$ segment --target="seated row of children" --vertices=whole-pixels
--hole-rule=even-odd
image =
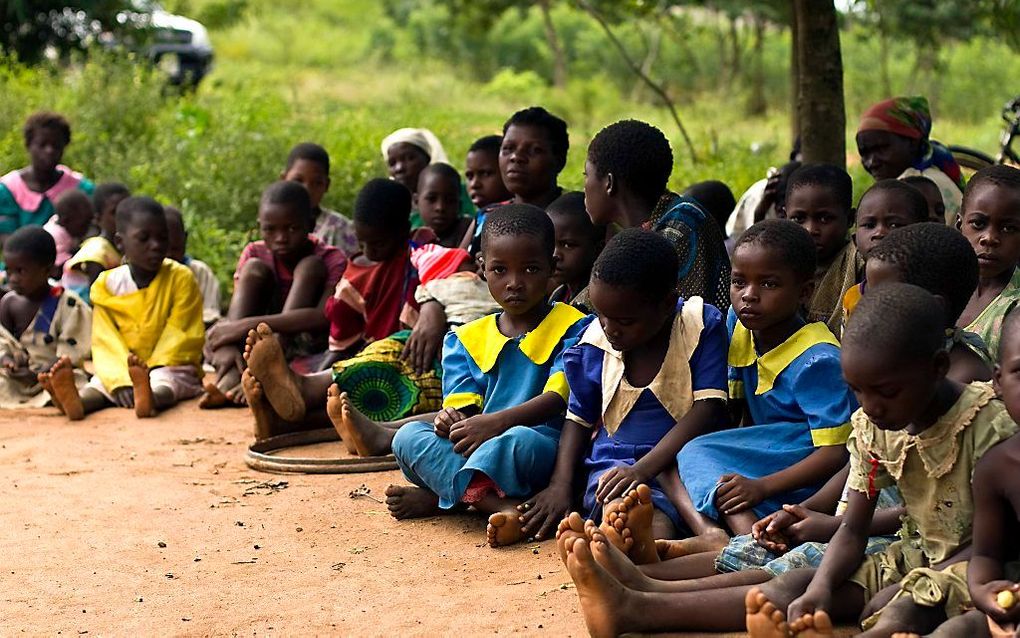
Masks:
[[[791,608],[791,625],[778,617],[795,587],[755,590],[779,553],[797,554],[806,566],[821,560],[819,547],[784,552],[822,527],[810,511],[832,511],[847,485],[847,527],[865,531],[881,490],[897,482],[902,505],[924,542],[875,549],[902,553],[875,567],[878,580],[859,583],[872,594],[913,569],[939,565],[970,538],[970,495],[952,454],[975,459],[1016,429],[987,385],[964,385],[992,378],[992,363],[1009,354],[1003,322],[1019,299],[1020,170],[997,166],[978,173],[968,185],[957,229],[929,222],[929,202],[912,186],[892,179],[876,182],[853,211],[850,176],[834,166],[806,165],[789,175],[783,220],[761,221],[735,240],[731,267],[720,226],[699,202],[666,190],[673,156],[663,133],[642,122],[621,121],[599,132],[587,150],[584,194],[562,194],[555,181],[567,155],[566,124],[537,106],[508,119],[495,161],[513,200],[483,209],[477,242],[460,242],[419,244],[411,234],[414,203],[429,220],[429,179],[460,190],[445,164],[420,169],[416,195],[397,180],[371,180],[359,193],[352,220],[361,251],[349,257],[310,234],[317,216],[309,187],[284,180],[265,189],[257,218],[263,239],[242,251],[228,315],[204,333],[201,295],[193,273],[168,257],[173,216],[151,198],[127,197],[115,207],[112,238],[128,263],[99,273],[90,289],[93,328],[75,334],[60,327],[86,321],[82,299],[50,282],[57,244],[45,230],[28,225],[8,237],[4,252],[12,293],[0,300],[5,380],[40,384],[70,419],[109,405],[132,407],[142,417],[203,392],[199,377],[203,346],[219,377],[203,389],[208,406],[246,400],[260,437],[331,422],[354,454],[394,454],[411,486],[390,486],[386,504],[397,519],[473,508],[489,515],[488,542],[494,546],[558,534],[563,557],[576,581],[589,628],[596,633],[741,625],[726,613],[705,614],[708,603],[732,612],[747,595],[748,623],[779,635],[860,611],[859,606],[836,609],[819,593],[847,579],[846,559],[819,572],[827,579]],[[661,605],[633,620],[612,595],[688,594],[701,605]],[[329,344],[329,370],[299,374],[294,363]],[[927,573],[915,591],[965,594]],[[96,374],[87,383],[74,364],[88,354],[88,336]],[[420,329],[429,306],[440,306],[441,331]],[[933,608],[947,599],[910,590],[913,602]],[[875,531],[887,535],[904,509],[892,509]],[[901,483],[908,469],[941,479]],[[442,341],[441,361],[421,334]],[[417,235],[424,242],[443,235],[441,226]],[[843,559],[859,550],[845,532]],[[882,617],[916,621],[916,609]],[[938,437],[921,436],[936,425],[951,432]],[[570,511],[579,502],[592,523]],[[41,341],[46,354],[29,353]]]

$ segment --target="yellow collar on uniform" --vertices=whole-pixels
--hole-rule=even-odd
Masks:
[[[556,303],[536,328],[524,335],[519,344],[520,351],[537,366],[546,363],[568,329],[585,315],[570,305]],[[497,323],[498,313],[490,315],[456,328],[455,332],[468,353],[483,373],[488,373],[494,366],[498,357],[506,343],[512,340],[500,332]]]
[[[820,322],[809,323],[803,326],[783,343],[760,356],[756,352],[752,333],[738,321],[733,332],[728,352],[728,366],[739,368],[757,364],[758,379],[754,394],[761,395],[771,390],[779,374],[788,366],[811,347],[820,343],[826,343],[839,347],[839,343],[825,324]]]

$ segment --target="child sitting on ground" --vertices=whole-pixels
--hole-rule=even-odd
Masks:
[[[838,339],[840,335],[843,315],[842,301],[848,290],[857,283],[857,273],[864,264],[854,243],[849,241],[849,230],[854,218],[852,203],[852,180],[845,170],[831,165],[803,165],[793,173],[788,181],[785,207],[786,217],[807,229],[815,245],[817,257],[814,292],[807,306],[807,321],[812,322],[823,321]]]
[[[432,230],[435,236],[435,242],[442,246],[450,248],[464,248],[471,242],[468,233],[474,220],[460,215],[460,196],[462,189],[460,176],[452,166],[444,163],[433,163],[422,170],[419,177],[418,188],[412,199],[413,207],[418,210],[424,227]]]
[[[297,145],[290,150],[284,170],[280,174],[280,180],[299,182],[308,190],[314,218],[314,234],[326,244],[336,247],[349,257],[358,251],[358,244],[351,221],[339,213],[322,206],[321,201],[330,188],[330,159],[326,150],[317,144],[305,142]]]
[[[128,263],[101,274],[92,287],[94,310],[92,349],[95,374],[80,394],[67,385],[66,370],[72,365],[69,357],[61,357],[50,371],[52,385],[60,407],[71,420],[81,419],[84,415],[109,406],[133,408],[138,418],[147,418],[184,400],[201,394],[201,368],[204,327],[202,321],[202,299],[193,275],[187,268],[167,258],[167,224],[163,207],[148,197],[131,197],[120,203],[116,212],[117,242]]]
[[[50,112],[36,112],[28,118],[23,129],[24,143],[29,156],[29,165],[22,169],[11,171],[0,178],[0,242],[19,228],[28,225],[42,225],[53,216],[55,199],[63,192],[74,189],[78,189],[88,194],[93,192],[93,182],[60,163],[66,148],[71,142],[71,128],[67,120],[59,114]]]
[[[469,148],[465,161],[465,171],[464,176],[468,194],[476,209],[480,211],[493,204],[507,201],[513,197],[503,182],[499,166],[500,149],[503,138],[499,135],[490,135],[475,140]]]
[[[493,211],[485,223],[482,248],[488,287],[504,311],[457,328],[445,338],[443,362],[443,409],[431,423],[417,421],[399,428],[391,444],[401,470],[416,487],[390,486],[387,490],[387,506],[394,517],[400,519],[435,515],[464,504],[490,515],[486,538],[491,546],[507,545],[523,539],[517,504],[547,486],[554,461],[568,390],[562,367],[562,355],[585,327],[584,315],[567,305],[547,303],[548,284],[553,271],[554,232],[552,223],[542,210],[532,206],[511,204]]]
[[[973,478],[974,513],[972,553],[968,563],[968,588],[976,610],[960,616],[942,625],[935,635],[948,637],[959,636],[1002,638],[1015,636],[1020,618],[1020,607],[1017,600],[1020,589],[1020,549],[1017,545],[1020,506],[1017,499],[1020,462],[1020,435],[1014,435],[988,452],[977,464]],[[1013,422],[1020,422],[1020,311],[1012,310],[1003,322],[1003,339],[995,372],[995,388]]]
[[[55,242],[47,232],[36,226],[26,226],[13,233],[4,244],[3,252],[7,268],[7,282],[13,291],[0,298],[0,409],[7,409],[45,406],[51,399],[48,383],[39,384],[39,374],[47,372],[58,358],[67,357],[73,367],[66,372],[72,377],[71,387],[82,387],[88,379],[80,367],[91,351],[92,310],[74,293],[48,283],[56,252]]]
[[[861,259],[866,260],[874,247],[892,230],[905,226],[926,221],[928,217],[928,206],[920,192],[902,181],[891,179],[878,181],[865,192],[859,203],[856,215],[857,230],[853,239]],[[845,324],[864,291],[867,284],[866,270],[857,278],[860,282],[848,289],[842,298],[843,317],[841,327]]]
[[[585,167],[585,205],[594,224],[617,224],[626,228],[639,227],[651,230],[663,236],[672,243],[679,257],[680,267],[677,272],[678,290],[681,297],[688,298],[698,296],[725,312],[729,304],[729,277],[730,265],[722,230],[698,202],[667,190],[667,183],[673,168],[673,154],[666,136],[658,129],[646,123],[634,120],[623,120],[608,126],[598,133],[589,145]]]
[[[988,384],[961,385],[945,377],[950,361],[944,349],[944,317],[940,302],[927,292],[909,284],[886,284],[867,294],[850,320],[844,342],[842,369],[862,406],[853,418],[853,433],[847,445],[851,453],[848,509],[818,570],[793,570],[747,595],[747,627],[751,636],[775,636],[777,631],[814,631],[819,635],[832,635],[832,622],[854,622],[866,608],[862,624],[869,636],[888,636],[895,632],[929,633],[948,617],[958,615],[969,599],[964,573],[974,514],[970,484],[975,464],[990,448],[1016,433],[1017,428]],[[885,553],[863,558],[862,553],[880,488],[897,484],[908,514],[908,535],[890,546]]]
[[[799,310],[811,296],[817,251],[808,232],[788,220],[766,220],[751,227],[740,238],[734,250],[731,293],[732,306],[726,323],[731,336],[728,355],[730,395],[745,426],[704,435],[684,445],[677,458],[681,479],[690,497],[690,511],[680,510],[691,529],[700,534],[709,533],[714,524],[724,524],[735,534],[748,534],[754,521],[782,508],[783,504],[800,502],[815,492],[845,464],[849,419],[857,405],[839,370],[839,345],[832,333],[820,322],[806,323]]]
[[[589,294],[598,316],[584,332],[577,346],[565,351],[563,365],[570,391],[567,414],[549,487],[520,505],[523,535],[540,539],[547,537],[571,507],[575,474],[584,482],[584,512],[611,528],[618,517],[649,517],[645,538],[635,538],[630,553],[636,563],[658,561],[653,538],[672,538],[681,525],[680,515],[655,477],[675,473],[675,455],[687,442],[725,422],[727,340],[722,313],[699,298],[678,299],[674,274],[679,261],[671,242],[653,232],[628,228],[613,238],[593,267]]]
[[[339,249],[325,244],[312,233],[312,211],[309,192],[297,182],[279,181],[266,188],[260,200],[258,216],[259,229],[263,239],[249,244],[243,249],[234,276],[235,288],[226,317],[211,327],[207,333],[206,358],[216,370],[216,383],[207,383],[200,407],[211,408],[232,404],[243,404],[244,398],[240,385],[243,366],[242,349],[246,335],[262,322],[284,336],[284,346],[288,361],[317,355],[326,348],[324,333],[329,324],[322,310],[347,267],[347,260]]]
[[[122,201],[131,195],[127,187],[119,183],[104,183],[97,186],[92,196],[99,234],[84,240],[76,253],[64,264],[63,285],[75,292],[88,303],[90,288],[101,272],[121,265],[122,256],[115,243],[116,225],[116,209]]]
[[[939,186],[931,179],[922,175],[911,175],[898,180],[916,188],[921,192],[928,204],[929,216],[928,221],[945,224],[946,220],[945,204]]]
[[[977,285],[979,267],[977,258],[967,240],[957,231],[940,222],[926,222],[895,230],[870,253],[866,266],[870,281],[868,290],[892,282],[906,283],[919,286],[936,296],[944,303],[946,326],[945,348],[950,357],[950,367],[946,377],[960,383],[991,380],[992,376],[992,360],[982,339],[976,334],[957,327],[957,320],[969,301]]]
[[[90,197],[83,191],[75,189],[66,191],[57,198],[55,205],[55,213],[43,227],[54,239],[56,247],[56,257],[54,265],[54,278],[60,279],[64,264],[76,253],[95,216],[95,212]]]
[[[550,296],[550,300],[571,303],[584,312],[588,312],[589,308],[580,306],[574,302],[580,293],[588,286],[593,265],[605,244],[606,230],[604,226],[592,224],[584,205],[584,193],[576,191],[565,193],[550,204],[546,211],[553,223],[556,236],[555,265],[553,283],[555,287]]]
[[[993,359],[997,359],[1002,334],[1001,325],[1006,315],[1020,303],[1020,270],[1017,266],[1020,255],[1020,169],[1002,164],[981,170],[973,176],[967,186],[957,227],[970,242],[979,260],[980,274],[977,288],[959,320],[959,324],[983,339]]]
[[[220,318],[220,288],[218,280],[210,267],[204,262],[193,258],[186,254],[188,233],[184,226],[183,216],[177,208],[166,206],[164,208],[167,220],[168,230],[168,257],[188,267],[194,275],[203,299],[203,321],[207,328]]]

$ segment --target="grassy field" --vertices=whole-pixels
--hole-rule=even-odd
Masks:
[[[581,186],[584,149],[597,129],[620,118],[639,118],[660,126],[672,140],[676,162],[670,186],[677,189],[702,179],[722,179],[738,194],[787,156],[789,144],[786,83],[787,36],[777,31],[769,36],[762,58],[767,67],[769,112],[753,119],[744,114],[745,87],[713,80],[713,26],[694,28],[688,48],[700,57],[684,61],[665,51],[655,73],[667,78],[700,160],[693,164],[668,113],[632,87],[633,80],[612,74],[614,61],[604,42],[600,54],[594,26],[565,8],[556,12],[557,25],[572,35],[572,78],[564,89],[551,89],[540,68],[523,68],[540,29],[531,13],[493,33],[491,51],[478,51],[477,58],[506,58],[506,66],[483,78],[448,37],[450,56],[442,56],[443,23],[438,8],[410,13],[400,25],[374,0],[250,2],[223,0],[189,0],[169,7],[208,20],[217,56],[214,72],[193,95],[166,93],[158,76],[124,58],[98,58],[63,69],[29,69],[10,61],[0,63],[0,165],[5,171],[25,164],[20,128],[25,115],[42,107],[66,113],[75,128],[66,163],[96,179],[125,181],[133,190],[182,207],[192,231],[190,253],[209,262],[226,283],[243,242],[252,234],[259,191],[279,174],[289,147],[305,139],[323,144],[333,157],[332,186],[325,205],[349,213],[357,188],[369,178],[386,174],[377,145],[388,132],[402,126],[423,126],[434,130],[459,168],[468,145],[479,136],[499,131],[505,118],[518,108],[540,103],[570,122],[571,152],[560,182],[571,189]],[[1000,45],[982,41],[954,47],[945,56],[944,74],[935,88],[936,138],[993,150],[998,136],[998,109],[1020,82],[1020,62]],[[858,31],[844,35],[848,121],[848,161],[859,195],[871,182],[856,163],[852,138],[857,111],[883,96],[875,81],[875,44]],[[917,91],[906,49],[899,48],[890,73],[897,91]],[[222,18],[224,7],[245,8],[243,17]],[[679,60],[675,73],[666,63]]]

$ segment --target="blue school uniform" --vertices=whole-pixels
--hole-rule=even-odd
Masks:
[[[484,413],[491,413],[517,406],[546,392],[557,392],[567,401],[569,392],[562,366],[562,353],[575,342],[587,324],[587,317],[567,304],[554,304],[542,322],[532,331],[516,338],[505,337],[497,327],[497,313],[458,327],[446,335],[443,353],[443,408],[463,409],[473,405]],[[546,487],[553,470],[562,423],[562,414],[541,425],[512,427],[506,432],[485,442],[468,458],[454,451],[451,441],[436,435],[433,423],[413,422],[399,428],[391,446],[398,464],[409,481],[438,494],[440,508],[450,508],[459,503],[476,472],[480,472],[492,479],[507,497],[524,498]]]
[[[599,479],[609,469],[622,465],[632,465],[651,451],[691,408],[695,401],[710,399],[726,400],[726,360],[727,338],[721,312],[698,297],[678,301],[668,348],[661,368],[651,383],[643,388],[631,386],[626,377],[623,354],[612,347],[597,320],[591,323],[576,346],[564,354],[564,368],[570,389],[567,417],[585,427],[598,427],[593,443],[584,460],[587,482],[583,505],[589,518],[601,518],[601,504],[596,503],[595,494]],[[656,481],[650,481],[654,506],[668,516],[675,526],[681,526],[680,515]]]
[[[823,446],[844,446],[851,431],[850,416],[857,407],[856,400],[842,377],[838,342],[823,322],[808,323],[776,348],[758,356],[751,331],[739,323],[731,308],[727,321],[731,341],[728,354],[730,398],[746,400],[754,425],[707,434],[688,443],[677,456],[680,476],[697,510],[713,519],[720,519],[714,500],[720,477],[728,473],[736,473],[752,479],[759,479],[792,466]],[[760,518],[780,509],[785,503],[798,503],[812,495],[822,483],[769,497],[752,509]]]

